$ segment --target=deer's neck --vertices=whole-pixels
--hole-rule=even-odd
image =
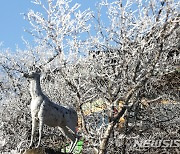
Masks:
[[[31,80],[30,85],[30,93],[32,98],[35,98],[43,94],[41,88],[40,83],[40,79],[35,79],[37,80]]]

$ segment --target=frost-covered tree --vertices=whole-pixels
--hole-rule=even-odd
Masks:
[[[178,108],[180,76],[179,71],[179,60],[180,56],[179,51],[180,46],[179,11],[178,13],[179,2],[167,0],[161,1],[143,1],[139,0],[135,1],[107,1],[103,0],[97,4],[97,10],[93,12],[89,10],[82,11],[79,4],[66,0],[50,0],[44,1],[38,0],[34,0],[33,3],[41,8],[41,13],[31,10],[23,16],[28,20],[33,29],[27,30],[35,39],[34,45],[27,44],[27,49],[23,51],[19,49],[14,54],[6,50],[1,52],[0,57],[0,71],[2,72],[0,78],[1,119],[2,123],[1,127],[3,144],[1,151],[6,151],[17,148],[25,148],[28,144],[30,133],[30,118],[29,107],[30,97],[28,91],[28,83],[21,74],[37,68],[42,70],[42,87],[45,92],[53,101],[73,106],[78,112],[81,121],[79,133],[84,139],[84,144],[83,153],[92,153],[97,152],[101,154],[106,153],[118,153],[139,152],[132,148],[133,142],[127,139],[143,135],[146,139],[161,137],[154,133],[160,131],[165,133],[167,138],[174,137],[166,132],[178,133],[178,128],[179,108]],[[43,145],[49,147],[59,148],[63,145],[60,142],[60,133],[55,129],[51,129],[47,127],[44,132]],[[93,108],[95,103],[100,110],[89,114],[91,109],[87,109],[89,106]],[[151,152],[163,152],[158,149],[148,149]],[[144,153],[147,149],[141,149]]]

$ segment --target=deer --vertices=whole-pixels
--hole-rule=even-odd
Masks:
[[[52,127],[58,127],[58,128],[62,133],[65,137],[69,138],[71,142],[69,152],[72,153],[76,145],[79,138],[79,137],[76,132],[76,128],[78,125],[78,116],[76,111],[70,107],[66,106],[60,105],[51,101],[48,96],[47,96],[43,93],[41,88],[40,81],[41,73],[37,71],[33,71],[35,72],[28,73],[24,73],[24,77],[30,80],[29,90],[30,90],[31,99],[30,108],[31,112],[32,124],[31,139],[29,147],[31,148],[33,144],[33,140],[38,123],[39,125],[39,138],[38,143],[36,147],[37,148],[40,146],[42,134],[43,126],[46,125]]]

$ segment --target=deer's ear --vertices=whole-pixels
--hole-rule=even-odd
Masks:
[[[23,73],[23,77],[28,78],[29,78],[29,74],[25,73]]]
[[[36,67],[35,70],[36,73],[41,73],[41,69],[38,67]]]
[[[44,80],[46,76],[45,72],[44,74],[43,72],[40,77],[40,80]]]
[[[39,73],[40,75],[41,71],[41,68],[37,66],[34,65],[29,68],[29,73],[35,72],[33,73]]]

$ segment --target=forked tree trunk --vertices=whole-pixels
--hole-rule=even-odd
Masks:
[[[106,151],[107,144],[111,133],[113,129],[113,122],[109,123],[109,124],[106,131],[104,135],[104,139],[103,137],[101,144],[100,142],[99,153],[100,154],[104,154]]]
[[[148,76],[143,80],[143,81],[139,82],[135,87],[130,90],[129,91],[126,95],[125,99],[124,100],[125,105],[122,107],[121,111],[119,111],[118,115],[115,117],[113,119],[111,123],[109,123],[103,138],[102,139],[101,144],[100,142],[99,150],[98,154],[105,154],[106,152],[107,146],[110,136],[111,132],[113,131],[114,127],[119,120],[123,115],[127,109],[128,105],[128,103],[130,99],[136,90],[140,87],[144,80],[145,81],[146,81],[146,80]]]
[[[116,125],[117,121],[119,121],[120,117],[122,117],[126,110],[127,109],[126,106],[124,106],[117,116],[117,117],[114,118],[112,122],[109,123],[104,135],[104,137],[103,137],[101,142],[100,145],[99,150],[99,154],[105,154],[106,152],[106,150],[109,138],[110,138],[111,132],[112,132],[115,125]]]

